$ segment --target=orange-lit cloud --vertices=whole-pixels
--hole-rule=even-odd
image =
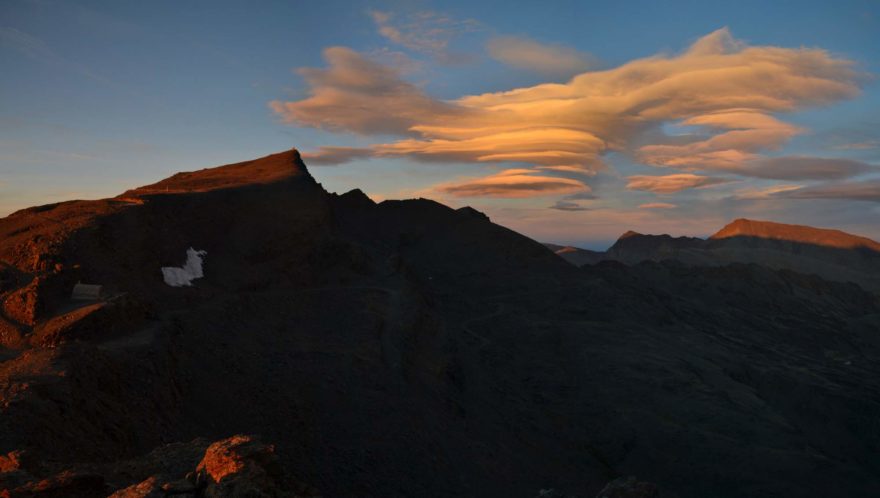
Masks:
[[[710,177],[691,174],[674,174],[661,176],[642,175],[628,176],[626,188],[632,190],[640,190],[663,194],[669,194],[679,192],[687,189],[709,187],[729,182],[732,180],[726,178]]]
[[[707,34],[678,55],[660,55],[636,60],[608,70],[582,72],[566,83],[549,83],[507,91],[468,96],[452,101],[440,101],[427,96],[421,89],[401,79],[398,72],[371,61],[348,49],[337,47],[324,51],[330,68],[301,70],[311,88],[309,98],[293,102],[272,102],[272,107],[286,122],[362,134],[395,134],[403,139],[372,146],[374,156],[404,156],[424,161],[491,163],[517,163],[571,178],[584,178],[606,168],[602,158],[609,151],[625,151],[649,165],[679,168],[689,171],[722,170],[739,175],[762,176],[757,169],[764,165],[771,170],[762,177],[791,177],[778,162],[762,162],[764,152],[778,149],[803,129],[780,120],[776,115],[854,97],[859,91],[861,77],[848,60],[838,58],[821,49],[748,46],[734,39],[726,28]],[[659,132],[663,124],[675,124],[699,130],[691,135],[668,137]],[[522,190],[541,196],[545,190]],[[689,188],[707,185],[694,182]]]
[[[757,153],[764,150],[776,150],[797,134],[803,132],[800,128],[783,122],[762,112],[735,110],[728,112],[721,112],[696,116],[683,120],[680,124],[688,126],[699,126],[718,133],[707,138],[697,139],[687,144],[663,144],[642,146],[638,151],[638,158],[646,164],[687,169],[715,169],[736,171],[745,163],[759,157]]]
[[[639,209],[673,209],[677,207],[677,204],[667,203],[658,202],[656,203],[647,203],[639,205]]]
[[[513,198],[567,194],[590,191],[590,187],[580,181],[572,179],[537,175],[535,171],[527,169],[510,169],[483,178],[456,183],[438,186],[438,191],[457,197],[490,197]]]
[[[568,47],[552,44],[544,44],[525,37],[511,36],[503,36],[490,39],[486,46],[491,57],[503,63],[517,68],[530,70],[551,76],[560,77],[567,77],[585,71],[596,64],[595,58],[589,54],[583,53]]]
[[[428,97],[419,88],[401,79],[398,70],[377,63],[348,48],[342,47],[331,47],[324,50],[323,54],[329,65],[327,69],[303,68],[298,71],[311,87],[309,97],[300,101],[290,102],[272,101],[269,106],[287,123],[338,131],[349,131],[364,134],[390,134],[403,135],[415,133],[412,128],[428,120],[442,120],[444,116],[452,116],[461,111],[454,106]]]

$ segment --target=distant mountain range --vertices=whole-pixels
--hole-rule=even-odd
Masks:
[[[600,252],[552,244],[544,244],[566,260],[577,266],[596,264],[604,260],[621,262],[630,265],[646,261],[662,261],[669,260],[692,266],[716,266],[734,263],[753,263],[776,269],[782,269],[817,275],[829,280],[856,283],[869,290],[880,291],[880,243],[867,238],[835,230],[744,219],[737,219],[707,239],[688,237],[672,237],[668,235],[645,235],[630,231],[625,233],[606,252]]]
[[[0,220],[0,497],[347,496],[726,498],[880,496],[880,299],[870,289],[877,255],[872,241],[836,232],[739,220],[709,240],[626,234],[605,254],[559,249],[564,257],[595,263],[574,267],[536,241],[496,224],[473,208],[454,209],[424,198],[375,203],[357,189],[340,195],[327,192],[309,173],[298,152],[291,150],[246,162],[185,173],[110,199],[66,202],[25,209]],[[169,268],[186,276],[168,280]]]

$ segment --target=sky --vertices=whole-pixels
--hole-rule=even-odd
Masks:
[[[360,188],[375,200],[427,197],[454,207],[473,206],[497,222],[538,240],[603,250],[625,231],[706,237],[737,217],[835,228],[880,239],[880,2],[860,0],[828,2],[708,1],[635,2],[545,1],[211,2],[0,0],[0,217],[27,206],[70,200],[109,197],[174,174],[254,158],[295,147],[302,152],[313,176],[331,193]]]

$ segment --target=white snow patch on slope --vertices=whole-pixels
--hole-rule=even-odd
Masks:
[[[162,267],[161,269],[165,283],[174,287],[191,286],[193,280],[204,277],[202,257],[208,253],[203,250],[196,250],[191,247],[187,251],[187,260],[183,267]]]

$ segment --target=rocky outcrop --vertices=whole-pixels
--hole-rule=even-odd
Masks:
[[[105,484],[102,476],[94,474],[87,474],[70,471],[64,471],[56,475],[40,480],[27,482],[19,486],[0,489],[0,497],[5,498],[91,498],[103,496],[105,491]],[[0,486],[4,486],[3,476],[0,476]]]
[[[273,446],[262,443],[253,436],[238,435],[212,444],[207,450],[203,459],[196,468],[195,481],[197,487],[204,487],[204,496],[208,498],[222,498],[242,496],[267,497],[279,497],[316,496],[315,491],[293,479],[283,471]]]
[[[173,496],[188,498],[316,498],[320,495],[313,488],[298,481],[283,469],[272,445],[262,443],[256,436],[237,435],[210,444],[203,439],[161,446],[145,456],[110,464],[83,464],[53,474],[40,477],[39,466],[30,465],[30,471],[21,462],[20,451],[0,458],[0,498],[104,498],[163,498]]]

